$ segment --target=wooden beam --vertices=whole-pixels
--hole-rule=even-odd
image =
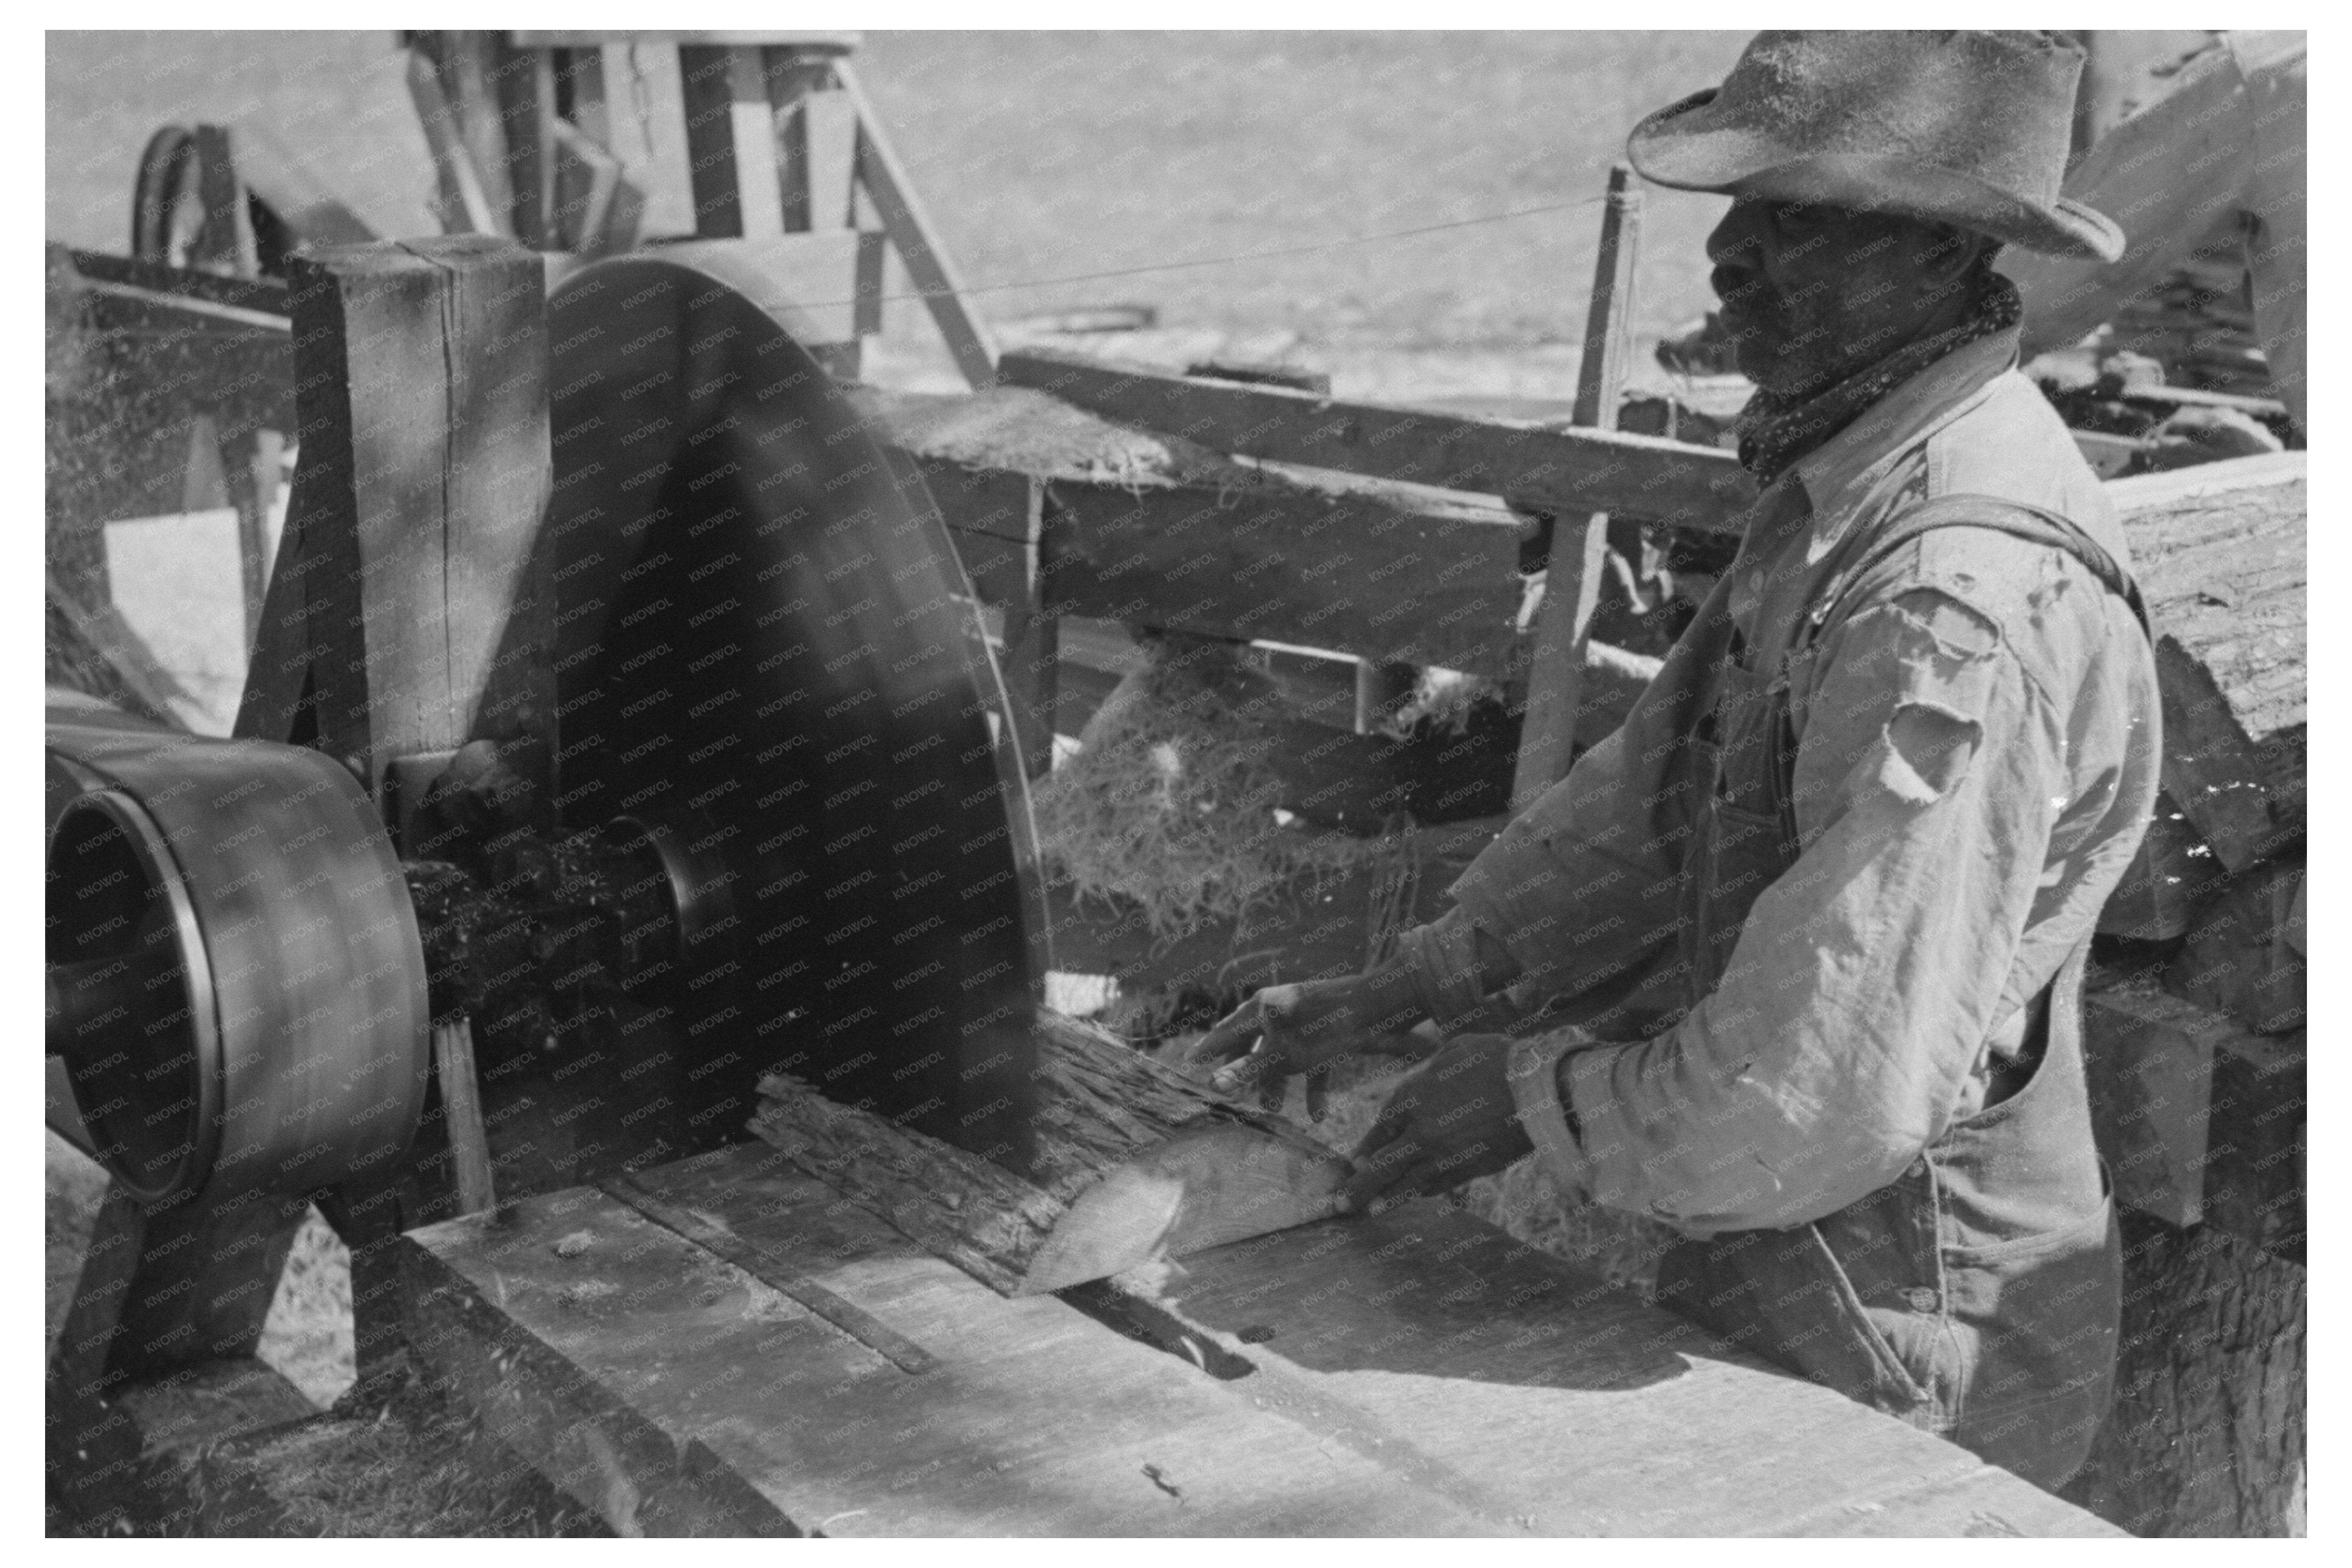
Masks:
[[[1276,386],[1239,384],[1173,375],[1153,367],[1037,349],[1007,352],[998,368],[1003,384],[1039,389],[1114,421],[1173,435],[1222,452],[1495,496],[1560,514],[1606,510],[1714,532],[1736,531],[1736,519],[1753,497],[1753,484],[1730,452],[1630,433],[1521,425],[1396,406],[1341,401]]]
[[[704,238],[765,237],[784,233],[775,121],[761,49],[690,44],[678,48],[689,169],[697,237]]]
[[[508,205],[500,198],[505,189],[501,151],[500,183],[493,188],[489,173],[469,139],[467,122],[449,91],[432,49],[421,42],[410,49],[405,80],[436,168],[437,216],[446,234],[510,235]]]
[[[1528,674],[1528,698],[1512,794],[1512,809],[1521,813],[1567,773],[1573,757],[1575,724],[1590,629],[1608,579],[1609,513],[1598,510],[1580,520],[1571,514],[1552,520],[1544,590]],[[1641,193],[1629,165],[1619,163],[1611,169],[1589,308],[1586,339],[1572,424],[1578,428],[1613,430],[1631,349],[1631,312],[1639,243]]]
[[[2118,512],[2154,624],[2163,705],[2165,787],[2227,868],[2236,872],[2277,851],[2304,830],[2303,775],[2307,719],[2307,454],[2293,452],[2225,461],[2109,483],[2105,492]]]
[[[937,233],[887,138],[876,110],[846,59],[836,59],[832,68],[836,80],[854,106],[857,123],[856,163],[858,180],[881,216],[886,231],[970,385],[978,390],[994,384],[996,353],[989,333],[966,305],[957,268],[938,240]]]
[[[542,269],[537,255],[481,236],[326,249],[292,264],[302,452],[288,528],[299,531],[304,628],[294,634],[292,594],[274,582],[262,639],[270,658],[297,662],[249,686],[238,731],[278,737],[289,696],[306,676],[318,694],[320,740],[338,755],[359,759],[373,789],[393,756],[452,750],[477,737],[552,751],[551,668],[546,658],[551,603],[534,551],[551,479]]]

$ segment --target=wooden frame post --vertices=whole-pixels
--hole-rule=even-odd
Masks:
[[[1567,515],[1555,519],[1544,592],[1528,672],[1528,699],[1511,799],[1512,813],[1521,813],[1567,773],[1572,755],[1587,642],[1606,576],[1608,513],[1587,513],[1580,529]],[[1613,430],[1630,347],[1630,323],[1642,196],[1629,166],[1617,164],[1611,171],[1573,423],[1580,426]]]
[[[290,279],[303,455],[236,732],[289,740],[308,687],[320,744],[354,763],[375,792],[391,759],[491,739],[509,751],[515,772],[543,784],[553,736],[551,590],[534,551],[551,480],[543,272],[541,258],[508,241],[465,236],[330,248],[293,260]]]

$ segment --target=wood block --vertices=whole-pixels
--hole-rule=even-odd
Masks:
[[[288,521],[300,585],[272,584],[262,632],[263,668],[249,683],[238,732],[283,740],[302,679],[317,692],[319,734],[335,754],[360,758],[373,789],[393,756],[449,750],[478,737],[517,749],[516,772],[535,778],[552,745],[551,595],[536,546],[550,481],[543,267],[536,254],[481,236],[327,249],[292,263],[304,449]]]
[[[2300,1267],[2305,1260],[2307,1221],[2306,1134],[2307,1109],[2305,1032],[2281,1037],[2242,1036],[2224,1041],[2216,1057],[2209,1114],[2208,1157],[2204,1180],[2204,1222],[2209,1228],[2225,1231]]]
[[[2231,879],[2200,910],[2187,934],[2187,941],[2167,966],[2163,984],[2174,994],[2226,1015],[2260,1034],[2279,1035],[2302,1028],[2305,1016],[2306,963],[2294,930],[2305,878],[2302,863],[2264,864]]]
[[[2202,1218],[2215,1049],[2247,1032],[2232,1021],[2167,993],[2142,978],[2089,994],[2085,1006],[2085,1055],[2095,1131],[2113,1173],[2118,1203],[2183,1227]]]

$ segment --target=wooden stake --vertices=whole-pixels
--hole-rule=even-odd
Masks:
[[[433,1049],[458,1197],[457,1213],[466,1215],[487,1212],[496,1205],[493,1173],[484,1121],[469,1020],[461,1015],[453,1022],[432,1026]]]
[[[1528,678],[1528,698],[1512,794],[1512,811],[1519,813],[1566,773],[1570,763],[1588,638],[1603,579],[1609,514],[1598,512],[1586,515],[1580,531],[1570,517],[1557,518]],[[1628,165],[1617,164],[1611,171],[1573,424],[1613,430],[1630,348],[1630,323],[1642,196]]]

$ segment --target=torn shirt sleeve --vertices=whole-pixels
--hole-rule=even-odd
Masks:
[[[1580,1131],[1563,1182],[1610,1205],[1647,1213],[1696,1233],[1799,1224],[1822,1216],[1886,1184],[1943,1131],[1990,1036],[2039,881],[2066,768],[2062,731],[1991,618],[1937,588],[1914,588],[1856,612],[1792,675],[1799,747],[1793,778],[1801,855],[1754,903],[1721,982],[1680,1025],[1636,1045],[1577,1051],[1560,1068],[1561,1083]]]

